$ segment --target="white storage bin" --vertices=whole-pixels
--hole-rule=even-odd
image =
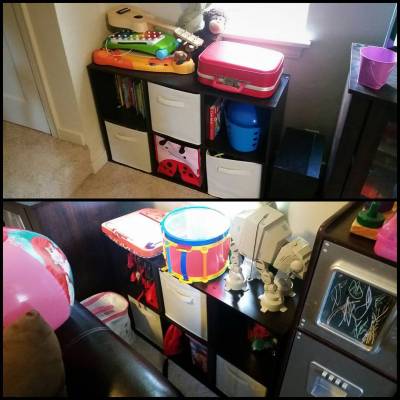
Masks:
[[[148,82],[148,86],[150,107],[151,113],[151,122],[153,131],[167,135],[183,141],[199,145],[201,142],[200,94],[194,94],[176,90]]]
[[[163,295],[165,309],[165,313],[168,317],[199,337],[207,340],[207,310],[206,295],[198,290],[187,284],[179,282],[179,280],[166,272],[160,271],[160,277]]]
[[[256,199],[260,198],[261,179],[262,169],[262,165],[257,163],[233,160],[219,157],[214,157],[207,152],[206,157],[206,164],[208,188],[208,194],[222,198],[252,198]]]
[[[217,356],[216,386],[216,387],[229,397],[265,397],[267,391],[266,387],[255,380],[228,362],[218,355]]]
[[[149,147],[147,132],[143,132],[117,125],[107,121],[105,121],[106,130],[111,150],[112,159],[117,162],[148,172],[151,172],[151,165]]]
[[[156,313],[135,299],[128,295],[134,320],[136,330],[141,333],[161,348],[163,348],[163,337],[160,316]]]

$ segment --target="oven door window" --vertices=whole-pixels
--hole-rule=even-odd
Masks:
[[[318,325],[352,342],[365,350],[370,351],[378,344],[378,340],[387,319],[396,303],[396,298],[381,289],[373,286],[340,271],[334,271],[331,278],[329,288],[326,294],[319,314]]]

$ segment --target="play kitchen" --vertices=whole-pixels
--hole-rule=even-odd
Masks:
[[[270,181],[276,151],[281,139],[285,104],[290,76],[283,73],[284,55],[276,51],[255,46],[221,40],[225,16],[214,9],[203,11],[204,27],[191,33],[180,27],[170,26],[137,8],[121,6],[110,11],[107,15],[109,25],[113,31],[105,40],[102,47],[93,52],[93,64],[87,66],[109,160],[123,164],[222,198],[258,198],[270,195]]]
[[[368,206],[363,210],[358,204],[350,205],[329,220],[320,228],[314,248],[313,260],[306,285],[306,293],[298,317],[280,395],[285,396],[346,397],[393,396],[397,389],[397,252],[394,256],[397,246],[396,213],[393,208],[384,209],[385,204],[381,205],[383,211],[378,211],[379,205],[375,203]],[[386,251],[382,251],[378,242],[383,234],[388,238]]]

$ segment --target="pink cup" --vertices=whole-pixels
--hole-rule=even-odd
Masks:
[[[378,90],[385,84],[390,74],[397,62],[397,53],[384,47],[368,46],[360,49],[361,60],[358,81],[359,84],[373,89]]]

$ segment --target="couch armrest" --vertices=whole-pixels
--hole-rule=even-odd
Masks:
[[[56,334],[59,339],[62,350],[66,376],[68,396],[105,396],[176,397],[180,395],[160,372],[137,353],[133,349],[79,303],[75,303],[71,310],[71,316],[61,327],[56,330]]]

